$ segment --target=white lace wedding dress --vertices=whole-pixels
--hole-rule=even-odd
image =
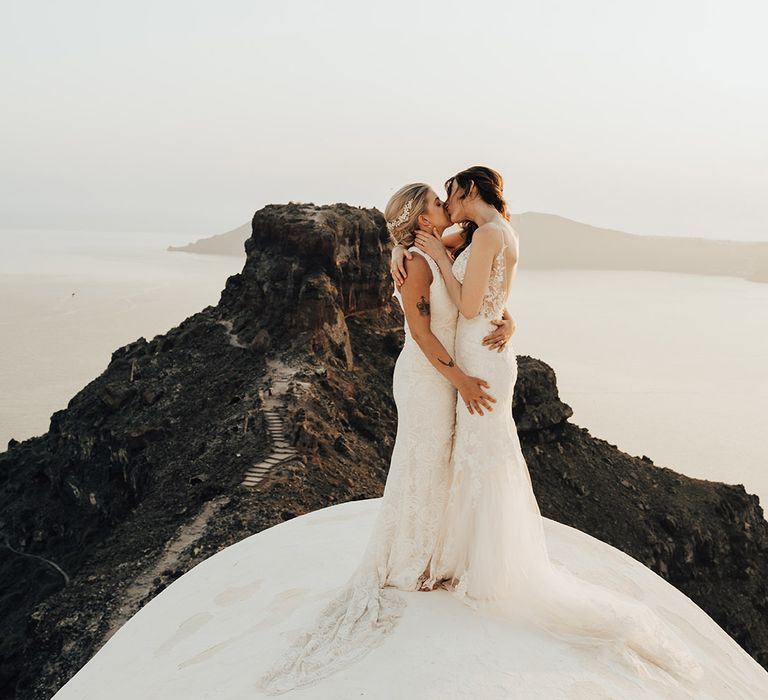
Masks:
[[[412,590],[445,587],[464,603],[497,617],[528,621],[571,643],[599,647],[624,663],[631,678],[647,676],[647,664],[669,671],[669,685],[696,687],[703,671],[683,640],[649,607],[624,595],[579,578],[550,561],[541,517],[511,411],[517,372],[516,354],[510,342],[502,353],[490,352],[481,342],[506,304],[513,275],[506,276],[505,245],[496,257],[480,314],[471,320],[458,316],[435,262],[425,254],[433,273],[431,292],[432,329],[465,373],[486,379],[497,402],[493,411],[482,416],[469,414],[453,387],[431,366],[406,329],[405,344],[395,368],[393,386],[398,412],[398,431],[381,508],[362,561],[345,586],[260,679],[260,687],[269,695],[314,683],[357,660],[383,641],[402,615],[404,601],[393,588]],[[453,274],[463,282],[472,244],[454,261]]]
[[[603,651],[614,652],[642,677],[645,661],[660,667],[684,682],[694,683],[702,677],[702,669],[685,644],[653,610],[633,599],[579,578],[550,561],[541,517],[512,414],[513,393],[518,374],[516,353],[510,341],[501,353],[490,353],[479,343],[507,303],[517,262],[507,277],[506,249],[509,243],[505,240],[493,263],[488,289],[479,314],[471,320],[459,315],[455,341],[455,360],[464,372],[487,380],[496,402],[491,413],[471,415],[460,400],[457,405],[455,441],[452,456],[452,480],[448,502],[426,586],[449,588],[458,599],[474,608],[482,607],[497,616],[511,615],[528,621],[572,643],[601,646]],[[453,275],[463,283],[471,250],[472,243],[453,262]],[[518,249],[516,236],[511,239]]]
[[[312,684],[359,659],[380,643],[397,622],[406,603],[395,589],[418,590],[426,577],[430,558],[434,550],[450,484],[448,468],[454,433],[457,390],[429,362],[411,335],[406,320],[404,345],[395,365],[393,377],[393,393],[397,409],[397,432],[381,506],[362,560],[348,581],[322,610],[312,625],[299,636],[259,680],[261,689],[271,695]],[[448,293],[437,264],[413,245],[410,250],[425,257],[432,271],[433,279],[430,288],[431,330],[453,357],[458,310]],[[399,290],[393,295],[403,304]]]

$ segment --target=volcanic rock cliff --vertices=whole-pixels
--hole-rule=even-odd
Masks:
[[[397,420],[390,387],[394,363],[402,343],[402,316],[390,293],[387,228],[379,211],[342,205],[269,205],[254,214],[244,269],[227,280],[219,301],[148,342],[144,337],[115,351],[107,368],[52,416],[48,433],[19,443],[14,440],[0,457],[0,655],[0,697],[46,699],[82,666],[126,619],[177,577],[213,553],[253,533],[300,514],[343,501],[382,496]],[[540,360],[521,355],[513,411],[542,514],[585,531],[640,560],[693,599],[762,665],[768,669],[768,527],[757,497],[736,485],[693,479],[625,453],[570,422],[571,409],[559,399],[554,370]],[[243,474],[272,449],[266,406],[277,406],[296,458],[281,461],[254,486],[243,485]]]

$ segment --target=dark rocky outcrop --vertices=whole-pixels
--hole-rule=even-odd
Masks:
[[[387,233],[381,214],[376,209],[291,204],[268,206],[254,214],[243,272],[228,278],[220,300],[148,342],[144,337],[115,351],[106,370],[53,415],[48,433],[10,446],[0,457],[0,641],[0,697],[46,699],[82,666],[128,617],[181,574],[222,548],[284,520],[337,502],[382,496],[396,425],[390,378],[402,341],[402,317],[390,294]],[[540,360],[520,355],[514,414],[542,514],[592,534],[637,558],[687,594],[768,669],[768,526],[757,498],[736,485],[693,479],[625,453],[570,422],[571,409],[559,399],[554,370]],[[270,448],[262,407],[277,361],[295,372],[284,400],[284,423],[301,459],[277,469],[254,488],[241,486],[244,471]]]

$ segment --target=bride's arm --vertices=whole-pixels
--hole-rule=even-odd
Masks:
[[[398,290],[404,282],[406,278],[405,259],[411,260],[413,256],[403,244],[398,244],[392,247],[390,265],[390,273]]]
[[[456,387],[470,412],[476,411],[483,416],[483,409],[492,410],[489,402],[496,402],[482,387],[490,388],[485,380],[466,375],[458,366],[437,337],[432,333],[431,326],[430,295],[430,285],[432,281],[432,272],[426,260],[420,255],[415,255],[407,264],[408,277],[400,289],[405,315],[411,335],[431,364]]]
[[[500,246],[499,235],[493,226],[484,225],[477,228],[473,234],[472,245],[463,284],[456,279],[452,272],[452,262],[443,246],[438,243],[434,237],[420,232],[416,233],[416,245],[432,256],[438,264],[450,296],[463,316],[469,319],[476,317],[479,312],[488,287],[492,264]]]
[[[408,251],[407,247],[397,243],[391,250],[390,272],[394,282],[399,290],[406,277],[405,264],[405,260],[412,260],[412,254]],[[463,232],[459,231],[451,234],[442,235],[441,242],[446,249],[453,250],[460,246],[464,239]]]
[[[506,344],[514,333],[516,329],[516,323],[512,318],[507,308],[505,306],[500,320],[493,319],[489,321],[497,327],[482,339],[482,344],[490,350],[496,350],[501,353],[505,348]]]
[[[464,233],[460,231],[449,233],[450,234],[445,234],[441,237],[441,241],[444,246],[448,249],[452,251],[459,247],[463,243],[464,239]]]

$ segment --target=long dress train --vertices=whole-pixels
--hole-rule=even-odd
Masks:
[[[394,589],[418,590],[426,577],[429,560],[433,552],[450,485],[449,464],[454,432],[456,389],[430,363],[412,337],[406,321],[404,346],[396,362],[393,377],[393,393],[397,409],[397,431],[389,471],[379,512],[361,562],[346,583],[323,608],[312,624],[298,636],[259,680],[260,689],[271,695],[313,684],[356,661],[380,644],[398,622],[406,603]],[[413,245],[410,250],[425,257],[432,271],[433,280],[430,287],[430,329],[452,355],[458,312],[448,293],[437,264]],[[393,294],[403,304],[399,290]]]
[[[647,675],[646,660],[676,676],[677,680],[694,683],[702,677],[702,669],[683,641],[652,609],[633,599],[580,578],[549,560],[542,520],[512,414],[513,393],[517,377],[517,357],[511,342],[501,353],[489,353],[479,342],[491,329],[490,322],[506,304],[512,284],[506,284],[506,240],[493,263],[488,289],[479,314],[471,320],[459,315],[456,334],[455,354],[457,363],[466,373],[487,379],[494,399],[493,412],[472,415],[460,400],[456,409],[456,434],[452,456],[452,481],[446,510],[426,586],[448,588],[459,600],[476,609],[481,608],[499,617],[508,615],[530,622],[571,643],[605,646],[630,666],[630,674]],[[453,276],[463,281],[472,247],[471,243],[453,263]]]

